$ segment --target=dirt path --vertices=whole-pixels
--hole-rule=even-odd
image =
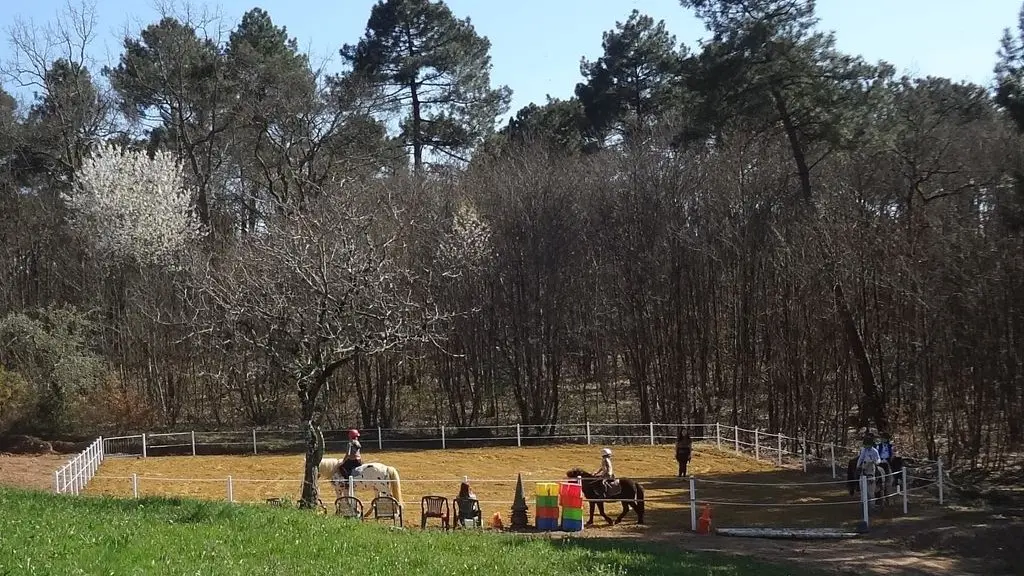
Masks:
[[[855,539],[831,541],[804,541],[698,535],[688,531],[652,530],[634,527],[624,532],[620,529],[610,530],[602,526],[585,532],[584,537],[619,539],[638,539],[661,542],[687,550],[751,556],[771,562],[790,563],[836,575],[923,576],[939,575],[988,576],[1024,574],[1024,515],[1018,510],[994,510],[990,508],[954,508],[901,522],[894,522]]]
[[[12,455],[0,453],[0,484],[35,489],[48,490],[53,487],[53,472],[67,461],[70,456],[57,454],[39,455]]]

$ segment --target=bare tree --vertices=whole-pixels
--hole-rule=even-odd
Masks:
[[[374,196],[374,189],[361,189],[327,197],[295,215],[269,218],[265,229],[235,244],[227,253],[207,261],[204,290],[205,311],[224,346],[233,347],[241,343],[266,352],[282,385],[292,386],[296,392],[307,443],[302,501],[312,507],[318,500],[317,474],[324,447],[320,430],[325,388],[338,370],[358,357],[371,357],[416,341],[429,341],[441,313],[424,300],[423,279],[405,265],[403,234],[408,230],[401,211],[385,195],[370,201],[357,200],[357,195]]]

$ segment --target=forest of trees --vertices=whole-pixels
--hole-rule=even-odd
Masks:
[[[684,46],[658,21],[634,11],[604,33],[600,58],[582,61],[573,97],[528,105],[506,121],[512,90],[490,81],[490,42],[439,0],[383,0],[371,9],[362,38],[337,40],[340,73],[320,67],[259,7],[230,22],[191,11],[171,11],[122,40],[116,60],[102,65],[89,59],[97,28],[93,11],[74,7],[46,28],[11,26],[0,116],[0,431],[54,436],[164,429],[303,426],[312,437],[319,426],[482,426],[520,422],[541,427],[581,420],[733,423],[834,443],[863,426],[893,430],[902,441],[966,466],[1001,467],[1024,439],[1024,21],[991,42],[999,57],[993,86],[897,75],[894,66],[839,51],[833,34],[818,29],[812,0],[680,0],[708,29],[701,46]],[[11,95],[27,89],[35,98],[22,104]]]

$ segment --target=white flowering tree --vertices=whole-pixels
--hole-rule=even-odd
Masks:
[[[476,210],[470,204],[464,203],[459,206],[453,217],[450,231],[440,240],[437,256],[445,275],[459,274],[465,269],[478,269],[486,264],[491,255],[491,230],[487,223],[482,220]]]
[[[181,164],[172,153],[161,151],[151,157],[144,151],[122,148],[116,144],[105,143],[98,146],[79,168],[73,191],[65,197],[73,213],[75,227],[88,238],[99,252],[108,256],[107,263],[133,262],[140,265],[169,264],[192,241],[202,236],[202,228],[191,206],[191,197]]]

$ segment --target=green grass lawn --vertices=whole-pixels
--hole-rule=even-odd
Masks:
[[[170,499],[121,500],[62,496],[0,488],[0,575],[76,575],[318,575],[355,574],[365,576],[464,575],[468,574],[569,576],[574,575],[749,575],[770,576],[796,573],[793,569],[768,566],[737,558],[688,553],[668,547],[634,542],[587,539],[554,540],[478,532],[400,531],[297,510],[278,509],[267,506]]]

